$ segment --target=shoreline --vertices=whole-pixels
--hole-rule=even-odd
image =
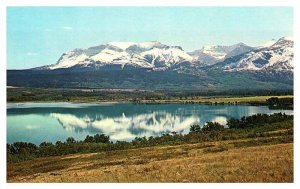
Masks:
[[[195,99],[162,99],[140,100],[136,100],[128,98],[127,99],[105,100],[89,100],[85,97],[79,97],[77,100],[76,98],[68,100],[63,99],[61,100],[28,100],[12,101],[8,100],[5,102],[10,103],[32,102],[71,102],[69,103],[76,102],[83,102],[81,103],[90,102],[94,102],[109,103],[118,102],[116,103],[125,102],[146,103],[156,102],[165,103],[182,103],[186,102],[203,103],[226,103],[257,102],[263,102],[268,99],[273,97],[278,98],[292,98],[295,96],[293,95],[255,95],[251,96],[202,96],[198,97]]]
[[[233,106],[237,105],[260,106],[269,106],[267,100],[271,98],[288,99],[292,99],[295,97],[292,95],[277,96],[273,95],[274,96],[258,96],[236,97],[202,97],[195,99],[165,99],[139,100],[126,99],[112,100],[92,100],[84,98],[79,99],[59,100],[47,100],[25,101],[7,101],[6,103],[7,105],[12,104],[12,105],[21,104],[40,104],[47,103],[52,104],[56,103],[69,104],[92,104],[96,105],[107,104],[107,105],[112,104],[118,104],[127,103],[131,104],[152,105],[175,104],[188,104],[211,105],[233,105]],[[285,106],[274,106],[271,108],[288,109],[293,109],[293,104],[289,104]]]

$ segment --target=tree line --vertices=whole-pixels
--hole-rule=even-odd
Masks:
[[[284,108],[287,109],[285,108],[293,109],[293,103],[294,105],[293,100],[295,99],[291,98],[282,98],[272,97],[268,99],[267,98],[266,102],[270,109],[280,109]]]

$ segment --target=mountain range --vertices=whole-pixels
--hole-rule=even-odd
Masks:
[[[83,49],[78,48],[62,54],[62,55],[55,64],[24,70],[8,70],[8,85],[12,86],[35,87],[50,87],[54,88],[58,87],[79,88],[118,88],[151,89],[176,89],[180,88],[187,89],[189,88],[199,90],[216,90],[271,89],[293,89],[293,39],[286,37],[268,42],[258,47],[252,47],[243,43],[239,43],[228,46],[205,46],[200,49],[189,52],[184,51],[182,47],[178,46],[171,46],[155,41],[138,43],[134,42],[113,42],[106,44]]]

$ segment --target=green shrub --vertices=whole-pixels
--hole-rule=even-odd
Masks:
[[[190,132],[200,132],[201,130],[201,129],[200,125],[192,125],[190,128]]]
[[[219,131],[224,129],[224,126],[220,124],[217,122],[208,122],[203,126],[202,131]]]

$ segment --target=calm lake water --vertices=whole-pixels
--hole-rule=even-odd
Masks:
[[[22,103],[16,104],[7,104],[7,142],[12,143],[18,141],[31,142],[39,145],[42,141],[55,142],[59,140],[64,141],[68,137],[72,136],[77,140],[83,140],[88,135],[93,135],[97,133],[103,133],[110,136],[112,141],[121,140],[129,141],[137,137],[148,136],[155,136],[174,131],[188,134],[190,125],[197,123],[203,125],[209,121],[216,121],[222,124],[226,124],[226,120],[231,117],[238,118],[259,113],[264,113],[269,114],[277,112],[284,112],[287,114],[293,114],[293,110],[270,110],[267,106],[227,105],[170,104],[153,105],[137,104],[107,103],[100,104],[70,103]]]

